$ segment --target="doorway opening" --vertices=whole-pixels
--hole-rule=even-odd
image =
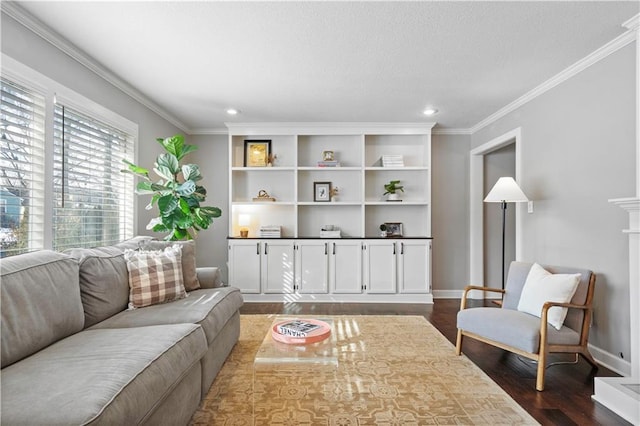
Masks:
[[[499,214],[491,214],[493,205],[485,206],[483,198],[498,178],[493,178],[493,173],[501,173],[493,167],[494,162],[502,163],[503,157],[512,156],[512,175],[518,183],[522,175],[521,147],[522,143],[521,128],[517,128],[473,149],[470,153],[470,271],[469,282],[475,285],[497,286],[501,281],[501,260],[493,255],[494,240],[501,246],[500,233],[493,231],[493,226],[488,225],[485,229],[485,217],[493,216],[501,221]],[[522,207],[520,202],[510,207],[513,211],[514,230],[511,235],[515,235],[512,244],[512,252],[511,259],[518,260],[522,258]],[[473,298],[485,298],[481,291],[469,294]],[[487,297],[497,297],[493,294],[487,294]],[[488,169],[495,169],[485,171],[485,162]],[[491,262],[491,267],[486,266],[487,262]]]

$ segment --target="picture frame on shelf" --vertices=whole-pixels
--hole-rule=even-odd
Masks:
[[[403,235],[403,224],[399,222],[385,222],[386,237],[402,237]]]
[[[335,161],[335,158],[334,151],[330,150],[326,150],[322,152],[322,161],[326,162],[330,162]]]
[[[331,202],[331,182],[314,182],[314,202]]]
[[[271,153],[271,140],[244,140],[244,167],[266,167],[268,166]]]

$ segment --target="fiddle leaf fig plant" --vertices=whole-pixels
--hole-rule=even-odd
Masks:
[[[161,178],[154,182],[149,175],[149,170],[124,160],[128,167],[121,172],[133,174],[143,179],[136,185],[136,193],[152,195],[151,200],[145,209],[150,210],[156,205],[160,215],[152,219],[147,226],[148,230],[167,233],[165,240],[171,241],[189,239],[193,239],[200,230],[208,228],[212,223],[214,218],[220,217],[222,212],[220,208],[203,206],[200,203],[205,201],[207,190],[196,183],[202,178],[198,165],[192,164],[180,164],[181,160],[189,153],[197,150],[197,146],[185,144],[183,135],[176,135],[168,138],[158,138],[157,142],[161,144],[166,152],[159,155],[154,163],[153,172]]]

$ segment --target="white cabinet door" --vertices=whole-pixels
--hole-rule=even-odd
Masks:
[[[365,289],[367,293],[396,293],[396,242],[385,240],[370,240],[365,243]]]
[[[330,247],[330,263],[329,268],[331,288],[333,293],[362,293],[363,288],[362,271],[362,242],[359,240],[343,240],[339,241],[332,241]]]
[[[399,275],[399,289],[401,293],[430,293],[431,269],[431,240],[404,240],[399,243],[398,259]]]
[[[316,240],[301,240],[296,242],[295,246],[296,248],[295,252],[296,260],[295,266],[296,280],[296,290],[300,293],[328,293],[328,260],[329,242]]]
[[[272,241],[262,241],[262,254],[263,258],[262,265],[262,287],[264,293],[292,293],[294,289],[294,257],[293,242],[290,240],[279,240],[275,239]]]
[[[260,285],[261,279],[261,242],[253,240],[251,241],[231,241],[229,244],[229,284],[240,289],[244,293],[260,293],[261,289]]]

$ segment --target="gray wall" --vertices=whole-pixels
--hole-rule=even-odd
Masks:
[[[469,166],[470,135],[456,135],[434,134],[432,138],[432,236],[434,237],[432,255],[432,280],[435,297],[459,297],[460,290],[469,284]]]
[[[207,197],[205,205],[222,208],[222,216],[214,220],[212,228],[201,232],[197,238],[197,264],[201,266],[220,266],[225,282],[228,275],[227,269],[228,253],[226,236],[228,236],[228,139],[228,135],[199,135],[189,137],[189,143],[197,145],[199,150],[190,155],[198,157],[190,159],[198,164],[203,175],[201,183],[207,190]]]
[[[608,199],[633,196],[635,172],[635,43],[616,52],[473,135],[471,145],[476,147],[517,127],[522,127],[522,153],[523,165],[521,187],[535,205],[534,213],[523,216],[523,260],[560,265],[587,267],[595,271],[597,276],[593,326],[590,343],[613,354],[629,354],[629,300],[628,237],[620,231],[628,226],[628,214],[621,209],[608,203]]]
[[[483,203],[484,247],[484,285],[501,288],[502,283],[502,214],[501,203]],[[488,194],[500,177],[515,177],[515,143],[506,146],[483,156],[484,166],[483,186],[484,184],[483,197]],[[515,260],[515,203],[507,203],[505,218],[505,276],[511,261]]]
[[[155,141],[156,137],[164,137],[182,133],[179,129],[149,109],[121,91],[46,41],[27,29],[10,17],[2,13],[1,44],[2,52],[33,69],[129,120],[139,125],[139,142],[138,147],[139,163],[143,166],[152,166],[154,158],[162,151],[160,145]],[[148,203],[148,196],[138,201],[138,232],[144,234],[146,225],[153,214],[144,210],[144,206]]]

